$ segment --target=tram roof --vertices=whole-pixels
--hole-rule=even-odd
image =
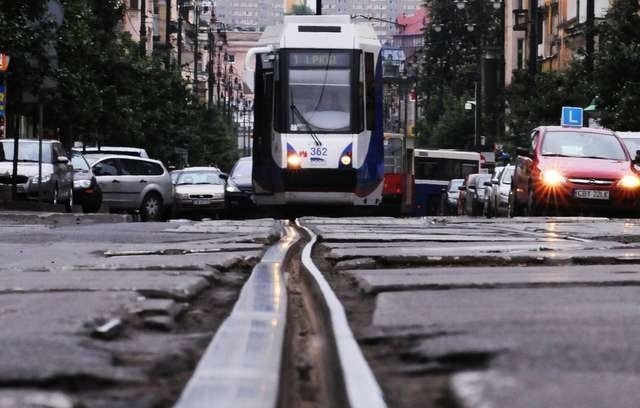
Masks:
[[[353,22],[349,15],[294,15],[292,16],[285,16],[283,24],[267,27],[260,40],[261,45],[271,44],[278,48],[308,48],[356,49],[365,46],[380,48],[380,42],[369,22]]]

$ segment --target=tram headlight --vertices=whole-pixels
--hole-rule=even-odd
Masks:
[[[288,155],[287,159],[287,163],[289,168],[300,168],[301,164],[301,161],[299,155],[295,153],[292,153]]]
[[[345,153],[340,159],[341,164],[345,166],[347,166],[351,165],[352,159],[350,155],[346,155]]]

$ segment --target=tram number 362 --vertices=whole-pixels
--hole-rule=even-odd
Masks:
[[[310,150],[310,155],[313,156],[327,156],[327,148],[325,147],[311,147]]]

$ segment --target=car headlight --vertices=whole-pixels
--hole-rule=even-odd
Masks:
[[[51,179],[51,174],[47,174],[49,175],[42,175],[41,180],[42,183],[45,183],[50,181]],[[38,184],[39,180],[37,175],[31,178],[31,182],[35,184]]]
[[[240,192],[240,190],[237,186],[232,184],[228,184],[226,188],[226,190],[227,192],[236,193]]]
[[[548,187],[555,187],[565,182],[566,181],[563,175],[557,170],[552,169],[550,170],[546,170],[542,171],[541,175],[541,179],[544,185]]]
[[[90,187],[91,185],[91,181],[89,180],[83,179],[85,180],[74,180],[73,184],[74,186],[74,188],[85,189]]]
[[[180,192],[176,193],[176,197],[179,199],[187,199],[189,198],[189,194],[187,193],[178,193]]]
[[[619,183],[621,187],[629,189],[634,189],[640,187],[640,179],[638,176],[634,175],[625,175],[620,181]]]

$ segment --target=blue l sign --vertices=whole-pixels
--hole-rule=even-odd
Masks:
[[[583,127],[583,108],[577,107],[566,107],[562,107],[561,126],[577,127]]]

